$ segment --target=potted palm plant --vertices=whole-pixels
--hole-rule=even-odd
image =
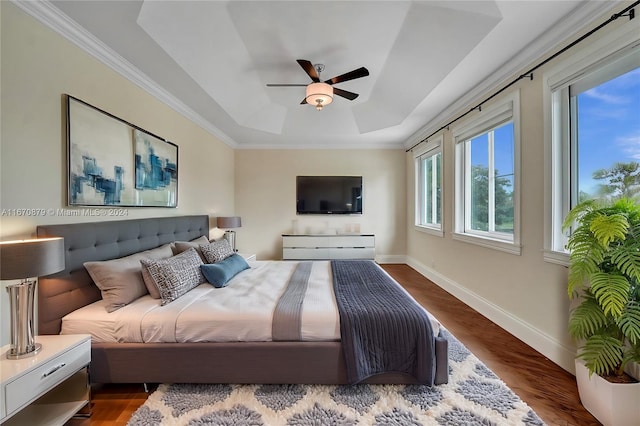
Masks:
[[[582,404],[599,420],[606,425],[620,425],[635,424],[640,418],[640,384],[626,373],[624,368],[640,362],[640,205],[629,199],[622,199],[614,202],[584,201],[572,209],[562,226],[566,229],[572,228],[567,247],[570,251],[568,290],[570,299],[579,298],[579,303],[571,312],[569,322],[569,334],[580,342],[576,364],[576,376]]]

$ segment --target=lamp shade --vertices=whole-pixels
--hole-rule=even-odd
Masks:
[[[330,84],[319,82],[314,83],[310,84],[306,87],[306,95],[305,99],[307,103],[316,107],[316,109],[321,110],[323,106],[327,105],[331,103],[333,99],[333,88]]]
[[[221,229],[224,229],[237,228],[241,227],[241,218],[236,216],[232,217],[218,217],[217,220],[217,227]]]
[[[55,238],[49,238],[22,240],[0,242],[0,279],[4,280],[21,279],[49,275],[60,271],[65,268],[64,248],[64,239],[60,237]]]

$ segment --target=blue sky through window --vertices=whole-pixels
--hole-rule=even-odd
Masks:
[[[513,122],[509,122],[494,129],[494,166],[499,176],[509,177],[513,184],[512,177],[514,170],[514,138],[513,133],[514,131]],[[471,164],[475,166],[478,165],[488,167],[488,135],[485,133],[476,137],[471,140]],[[512,191],[512,188],[505,188],[508,192]]]
[[[578,95],[578,184],[579,190],[595,195],[599,183],[605,183],[592,179],[593,172],[599,169],[609,168],[616,162],[640,162],[640,67],[584,92]]]

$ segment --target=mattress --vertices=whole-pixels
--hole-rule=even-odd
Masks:
[[[160,301],[147,295],[111,313],[106,312],[105,302],[101,300],[77,310],[63,317],[61,334],[71,334],[84,333],[91,334],[94,342],[153,343],[272,341],[272,318],[275,307],[298,263],[289,261],[249,261],[251,267],[232,278],[225,288],[215,288],[208,284],[202,284],[165,306],[161,306]],[[340,341],[340,322],[334,294],[330,261],[314,261],[312,267],[301,315],[301,341]],[[437,320],[429,314],[434,334],[438,336],[440,325]]]

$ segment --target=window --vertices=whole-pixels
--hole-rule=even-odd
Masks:
[[[519,94],[516,92],[506,100],[485,111],[480,112],[474,120],[463,126],[453,130],[456,147],[456,159],[455,238],[514,253],[519,255],[518,198],[519,130]]]
[[[590,79],[569,86],[570,124],[570,151],[575,152],[575,158],[571,165],[572,172],[570,176],[571,206],[586,199],[614,199],[624,197],[640,199],[640,130],[640,66],[626,72],[624,68],[612,73],[604,73],[605,82],[600,83],[599,79]]]
[[[562,222],[571,208],[585,199],[615,199],[624,196],[640,200],[640,66],[640,52],[637,33],[628,37],[623,34],[614,34],[592,49],[588,49],[579,56],[570,58],[545,74],[547,105],[547,112],[550,116],[550,126],[547,130],[548,145],[547,164],[549,179],[547,186],[548,207],[545,235],[545,260],[568,265],[568,257],[565,248],[568,235],[562,231]]]
[[[416,152],[415,158],[416,194],[416,217],[415,224],[418,229],[438,235],[442,236],[442,135],[426,144],[424,148]]]

